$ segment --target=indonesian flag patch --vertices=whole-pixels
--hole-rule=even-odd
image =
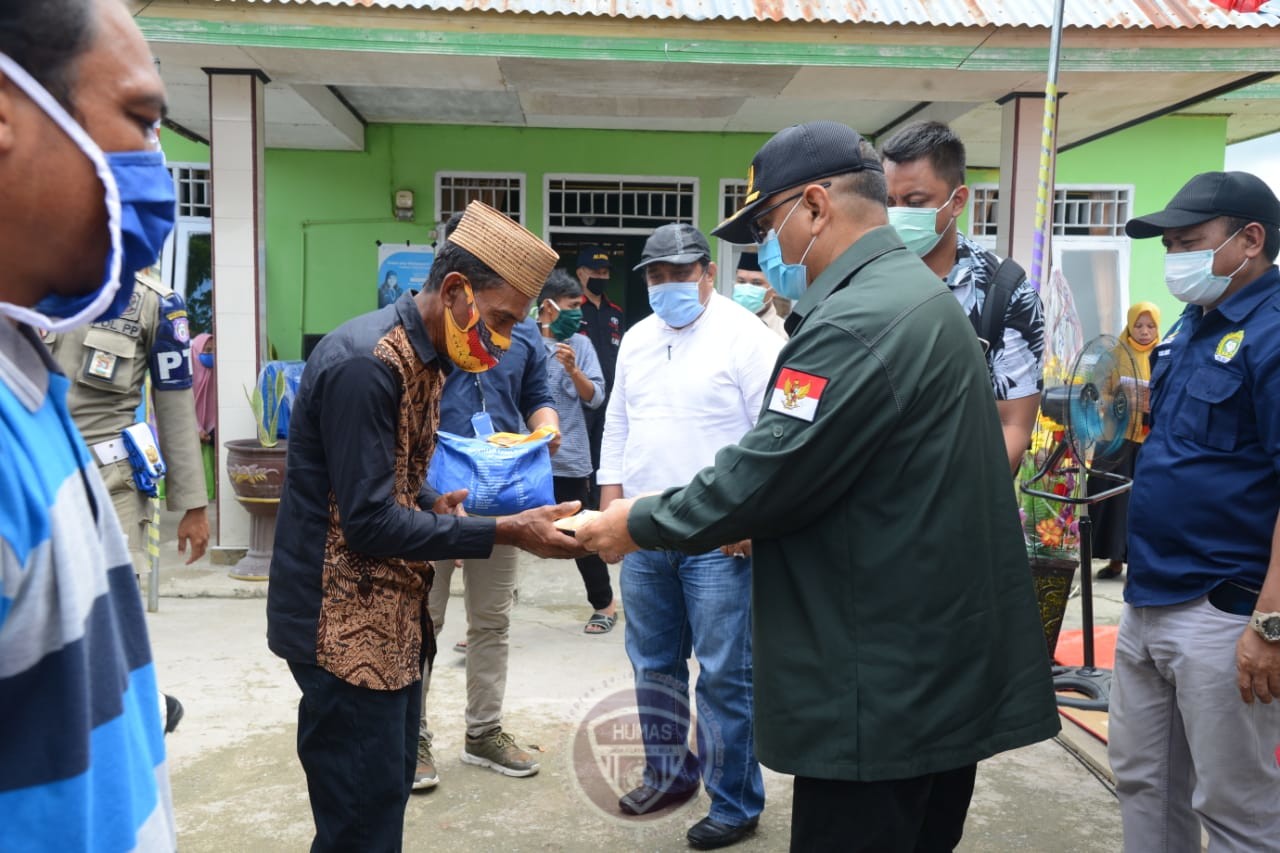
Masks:
[[[822,394],[828,381],[826,378],[784,367],[779,374],[772,395],[768,410],[809,422],[814,421]]]

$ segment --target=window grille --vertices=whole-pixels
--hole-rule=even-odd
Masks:
[[[722,183],[722,221],[728,219],[744,205],[748,186],[747,181],[733,181],[727,180]]]
[[[187,218],[211,218],[211,176],[209,168],[201,166],[170,165],[169,170],[175,185],[178,207],[177,216]]]
[[[661,225],[673,222],[695,223],[696,180],[661,180],[550,178],[548,182],[548,225],[554,228],[597,229],[601,228],[651,230]]]
[[[1076,187],[1066,186],[1055,189],[1053,204],[1053,235],[1057,237],[1124,238],[1124,225],[1131,215],[1132,189],[1127,187],[1101,186],[1097,187]],[[970,234],[976,238],[997,237],[999,194],[998,186],[973,186]]]
[[[463,212],[469,201],[478,200],[500,211],[519,223],[524,223],[524,176],[511,174],[477,173],[442,173],[437,173],[437,216],[440,221],[447,221],[453,214]]]

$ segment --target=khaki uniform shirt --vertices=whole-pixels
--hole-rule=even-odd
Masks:
[[[168,510],[183,511],[206,506],[207,496],[191,382],[192,375],[189,331],[185,305],[181,297],[146,273],[137,275],[137,285],[125,313],[117,319],[85,326],[68,332],[46,334],[45,342],[70,382],[67,405],[113,498],[124,492],[137,493],[128,459],[102,465],[93,446],[119,437],[122,431],[134,423],[147,373],[151,373],[158,441],[167,469],[165,487]],[[121,519],[128,530],[130,520]]]

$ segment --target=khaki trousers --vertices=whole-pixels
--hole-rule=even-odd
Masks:
[[[518,548],[498,545],[486,559],[469,559],[464,562],[464,603],[467,620],[466,680],[467,698],[465,717],[467,735],[476,738],[500,726],[508,667],[510,614],[515,587]],[[435,562],[435,577],[428,601],[428,609],[437,638],[443,629],[454,567],[452,559]],[[430,672],[424,672],[420,737],[431,739],[426,710],[430,684]]]

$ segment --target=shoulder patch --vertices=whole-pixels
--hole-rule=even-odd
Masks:
[[[171,292],[162,298],[157,319],[158,323],[154,342],[150,355],[150,366],[156,389],[161,391],[184,390],[192,386],[192,377],[189,328],[185,304],[180,296]]]
[[[814,422],[822,394],[828,382],[827,378],[784,367],[779,373],[772,392],[768,410],[809,422]]]

